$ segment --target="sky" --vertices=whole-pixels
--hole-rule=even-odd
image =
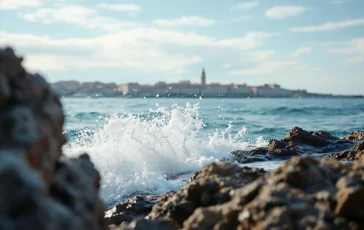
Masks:
[[[67,80],[113,82],[117,83],[138,82],[144,84],[153,84],[159,81],[174,82],[185,80],[200,82],[201,69],[205,67],[207,82],[234,83],[253,85],[261,85],[267,83],[275,83],[289,89],[306,89],[310,92],[345,94],[364,94],[364,0],[252,0],[246,1],[226,0],[87,0],[0,0],[0,46],[12,46],[18,54],[24,56],[24,64],[30,72],[38,72],[51,82]]]

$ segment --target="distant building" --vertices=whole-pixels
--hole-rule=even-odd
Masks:
[[[291,92],[292,91],[281,88],[280,85],[274,84],[266,84],[262,86],[260,86],[252,87],[252,90],[255,95],[255,96],[264,97],[286,97],[291,95]]]
[[[203,68],[201,76],[201,85],[205,86],[206,84],[206,76],[204,68]]]

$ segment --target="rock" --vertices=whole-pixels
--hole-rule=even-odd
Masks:
[[[364,141],[364,131],[355,131],[345,137],[344,139],[346,140],[355,141],[357,142]]]
[[[343,177],[338,181],[336,185],[339,190],[336,194],[334,198],[336,203],[335,212],[338,216],[346,217],[344,218],[355,221],[364,227],[364,177],[363,173],[355,172],[351,172],[351,173]]]
[[[154,221],[143,219],[133,220],[130,224],[125,224],[118,226],[113,226],[109,229],[112,230],[176,230],[177,228],[178,227],[172,224],[172,223],[168,221],[158,220]]]
[[[171,221],[179,226],[193,213],[196,208],[209,206],[224,203],[230,200],[230,193],[233,189],[242,187],[256,179],[265,173],[265,171],[261,169],[246,167],[242,168],[234,164],[228,162],[224,162],[220,164],[213,163],[203,168],[203,169],[197,179],[189,183],[176,192],[171,192],[163,196],[153,207],[151,212],[147,217],[147,219],[162,219]]]
[[[8,48],[0,49],[0,75],[3,91],[8,96],[2,96],[2,102],[6,99],[7,103],[3,102],[1,104],[2,113],[0,115],[0,148],[7,148],[16,147],[24,150],[29,163],[32,167],[40,170],[44,178],[47,182],[51,181],[56,163],[61,154],[61,146],[65,143],[66,139],[62,132],[62,128],[64,121],[64,117],[61,104],[57,96],[41,76],[28,74],[21,65],[21,58],[16,57],[12,49]]]
[[[341,161],[352,161],[357,160],[362,156],[364,156],[364,142],[362,142],[353,147],[352,149],[338,153],[333,154],[329,154],[324,157],[326,158],[330,158],[335,159]]]
[[[130,222],[135,219],[147,216],[151,211],[153,206],[158,200],[162,196],[158,195],[147,195],[143,196],[136,196],[124,202],[120,203],[116,205],[105,213],[105,219],[108,225],[119,225],[124,222]]]
[[[58,96],[53,91],[46,81],[40,75],[27,73],[21,64],[22,58],[17,57],[11,48],[0,48],[0,182],[0,204],[2,208],[0,212],[0,229],[12,230],[21,229],[34,229],[47,230],[60,229],[78,230],[82,229],[97,230],[107,229],[104,218],[104,206],[99,197],[100,176],[92,164],[88,155],[84,154],[76,158],[68,159],[62,153],[62,147],[66,140],[63,131],[64,116],[62,106]]]
[[[247,150],[238,150],[231,152],[234,158],[233,159],[238,162],[241,163],[248,163],[262,161],[272,160],[274,158],[273,157],[267,154],[268,150],[267,148],[261,147],[262,148],[258,148]]]
[[[216,230],[229,229],[364,229],[364,223],[364,199],[364,157],[357,161],[354,166],[345,166],[334,160],[312,158],[306,155],[301,157],[293,157],[276,170],[263,176],[239,189],[233,190],[231,199],[225,203],[197,208],[194,212],[183,224],[183,229],[189,230],[196,229],[202,230],[212,229]]]
[[[86,229],[101,229],[106,226],[104,218],[104,205],[98,195],[98,190],[100,186],[100,175],[95,169],[87,154],[83,154],[77,158],[70,159],[64,157],[58,162],[55,175],[49,190],[51,196],[70,209],[74,215],[82,220],[83,227]]]
[[[272,138],[269,142],[268,149],[268,153],[278,157],[282,157],[293,156],[298,154],[296,149],[290,141],[290,143],[286,143],[286,142],[273,139]]]
[[[0,204],[1,208],[0,215],[0,229],[8,230],[17,229],[34,229],[45,230],[52,229],[56,230],[69,229],[82,229],[81,224],[74,220],[72,214],[67,208],[46,195],[46,184],[40,178],[39,173],[31,169],[26,163],[24,156],[20,155],[14,150],[0,150]]]
[[[348,136],[346,139],[341,139],[323,131],[308,132],[298,127],[294,127],[285,137],[280,140],[274,139],[269,140],[268,148],[262,147],[245,151],[239,150],[232,152],[233,158],[236,161],[240,163],[248,163],[260,161],[264,161],[277,159],[281,160],[289,157],[307,154],[310,154],[323,157],[324,154],[329,154],[331,158],[346,158],[343,156],[337,156],[340,152],[347,151],[355,145],[358,144],[353,140],[360,140],[361,136],[364,132],[357,131]],[[347,153],[343,154],[347,156]],[[331,155],[337,154],[334,156]]]

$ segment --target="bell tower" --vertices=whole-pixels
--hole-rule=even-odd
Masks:
[[[206,85],[206,76],[204,68],[203,68],[201,76],[201,85]]]

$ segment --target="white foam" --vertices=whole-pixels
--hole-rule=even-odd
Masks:
[[[187,104],[183,107],[175,105],[169,108],[156,105],[156,109],[150,109],[147,116],[125,114],[121,116],[112,116],[103,127],[92,136],[91,140],[87,140],[87,136],[80,135],[77,140],[70,143],[64,148],[67,155],[76,155],[82,152],[88,152],[102,176],[102,185],[101,194],[105,201],[109,204],[135,192],[150,193],[163,193],[167,191],[177,189],[185,183],[180,180],[167,180],[167,177],[179,173],[197,171],[207,164],[225,157],[230,157],[229,151],[246,149],[249,143],[244,141],[246,129],[242,127],[241,131],[236,134],[232,134],[231,125],[224,131],[216,131],[207,137],[201,134],[205,124],[200,118],[198,104],[194,105]],[[259,146],[268,145],[261,137],[255,144]]]

